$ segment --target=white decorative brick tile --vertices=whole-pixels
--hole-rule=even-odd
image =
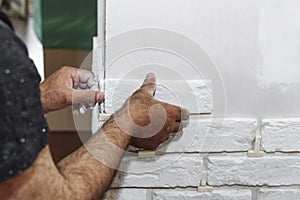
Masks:
[[[243,151],[247,151],[252,148],[252,143],[255,137],[257,125],[257,120],[249,118],[237,118],[215,119],[201,119],[196,116],[191,116],[188,123],[181,133],[178,133],[178,135],[164,145],[158,150],[161,152],[226,152]]]
[[[201,199],[205,200],[209,199],[210,200],[251,200],[251,190],[247,189],[231,189],[227,188],[229,189],[215,189],[213,192],[209,193],[201,193],[196,190],[197,189],[191,190],[192,189],[176,190],[171,190],[173,189],[165,190],[154,190],[153,193],[153,200],[171,200],[169,199],[176,200],[197,200]]]
[[[258,190],[258,200],[299,200],[300,198],[300,188],[291,188],[289,189],[285,188],[281,188],[271,189],[263,188]]]
[[[286,118],[284,119],[264,119],[262,122],[262,146],[265,151],[270,152],[280,151],[285,152],[296,151],[300,151],[300,118]]]
[[[208,156],[208,183],[211,185],[215,185],[219,186],[224,185],[231,185],[260,186],[264,185],[273,186],[286,186],[291,185],[300,184],[300,155],[268,155],[264,157],[260,158],[250,158],[246,156],[238,155],[234,155],[230,155],[216,156]]]
[[[184,155],[176,154],[167,154],[169,155],[156,156],[156,160],[141,160],[136,157],[138,156],[127,156],[123,158],[121,162],[120,169],[125,170],[131,173],[123,172],[118,172],[112,184],[112,187],[172,187],[179,186],[183,187],[190,186],[198,186],[200,182],[201,173],[202,167],[202,157],[197,154],[182,154]]]
[[[149,200],[148,196],[151,195],[151,190],[141,189],[111,189],[107,191],[103,199],[104,200],[133,200],[138,198],[138,200]],[[150,195],[147,195],[148,194]]]
[[[208,113],[212,112],[212,100],[210,86],[210,81],[199,80],[177,81],[162,81],[157,83],[157,87],[155,97],[158,100],[165,102],[183,107],[187,109],[192,113]],[[105,94],[106,98],[105,103],[105,109],[106,113],[113,113],[117,110],[122,107],[127,98],[135,91],[141,87],[143,80],[129,80],[107,79],[105,82]]]

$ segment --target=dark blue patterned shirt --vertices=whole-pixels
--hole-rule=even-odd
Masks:
[[[0,182],[4,181],[19,174],[32,165],[40,151],[48,144],[48,127],[44,115],[40,99],[40,95],[39,84],[41,79],[33,62],[28,56],[27,48],[21,40],[15,35],[10,22],[6,16],[0,10]]]

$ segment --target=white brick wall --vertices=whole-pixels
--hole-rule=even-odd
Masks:
[[[185,126],[182,132],[171,140],[165,143],[157,150],[155,159],[141,160],[134,154],[123,158],[111,187],[114,188],[107,193],[105,199],[116,200],[124,200],[138,198],[142,200],[183,199],[193,200],[198,199],[227,200],[225,199],[250,200],[254,199],[261,200],[268,200],[285,199],[289,200],[300,199],[299,190],[293,187],[300,184],[300,138],[300,118],[264,119],[259,124],[257,119],[251,118],[212,118],[208,116],[204,118],[197,115],[191,115],[189,122],[184,122]],[[185,105],[195,113],[212,111],[212,100],[207,85],[202,81],[189,81],[187,87],[191,87],[195,92],[193,97],[189,96],[181,89],[175,90],[176,96],[172,92],[178,85],[173,81],[163,83],[170,86],[166,87],[158,86],[157,97],[172,104]],[[112,79],[106,81],[106,92],[108,96],[105,106],[109,113],[119,108],[127,97],[140,86],[140,80],[120,81]],[[262,136],[262,145],[261,150],[265,150],[265,156],[258,158],[249,158],[246,153],[253,148],[254,141],[257,134]],[[214,187],[213,192],[198,192],[197,188],[201,181],[201,176],[204,169],[208,172],[207,185]],[[196,100],[196,107],[187,103],[190,98],[200,98],[200,101]],[[183,98],[182,103],[178,103],[178,97]],[[172,93],[174,98],[168,98]],[[266,186],[271,188],[264,188]]]
[[[191,115],[189,122],[184,123],[185,127],[182,132],[171,140],[165,143],[157,150],[155,159],[141,160],[134,154],[123,158],[116,176],[111,185],[112,189],[106,194],[105,200],[124,200],[137,198],[142,200],[183,199],[194,200],[192,199],[239,200],[268,200],[285,199],[289,200],[300,199],[299,190],[294,187],[300,184],[300,118],[264,119],[259,124],[256,118],[212,118],[208,116],[204,118],[197,115]],[[191,87],[195,92],[193,97],[182,91],[187,90],[183,88],[176,90],[179,82],[169,81],[163,83],[169,87],[158,86],[156,96],[163,101],[187,107],[195,113],[212,111],[212,99],[209,92],[209,87],[202,81],[189,81],[184,87]],[[141,80],[132,80],[120,81],[112,79],[106,81],[106,93],[107,97],[105,108],[110,114],[120,107],[125,99],[140,86]],[[265,156],[258,158],[247,157],[247,152],[253,148],[256,135],[261,135],[262,143],[261,150],[265,150]],[[208,173],[207,184],[215,189],[211,192],[199,192],[195,189],[199,186],[204,168]],[[190,98],[196,98],[196,107],[187,103]],[[168,95],[172,96],[175,98],[168,98]],[[175,91],[175,95],[169,91]],[[175,97],[181,97],[180,101]]]
[[[257,120],[249,118],[203,119],[193,115],[182,133],[157,151],[157,157],[153,160],[139,160],[136,155],[123,157],[120,167],[121,171],[117,173],[111,187],[117,188],[108,192],[105,199],[118,200],[127,200],[138,196],[140,200],[181,199],[214,199],[219,200],[234,199],[243,200],[257,198],[257,200],[275,200],[280,199],[295,200],[300,198],[299,189],[294,187],[300,184],[300,154],[297,137],[300,127],[300,119],[296,118],[290,119],[264,119],[259,126]],[[253,149],[253,144],[257,132],[262,135],[262,147],[266,152],[265,156],[260,158],[253,158],[247,157],[247,151]],[[197,187],[200,183],[204,165],[208,173],[207,184],[214,187],[213,192],[202,193],[197,191]],[[261,188],[256,191],[252,188],[257,187],[267,186],[272,188]],[[173,189],[181,186],[187,189]],[[125,170],[130,172],[120,172]],[[234,188],[238,185],[239,189]]]

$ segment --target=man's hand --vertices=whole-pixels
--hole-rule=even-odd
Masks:
[[[45,113],[52,111],[59,110],[65,108],[70,105],[75,104],[88,104],[86,105],[94,104],[98,102],[102,102],[104,99],[104,94],[97,90],[97,83],[94,75],[90,71],[71,67],[63,67],[55,72],[42,83],[40,85],[41,94],[41,98],[43,109]]]
[[[150,73],[146,76],[143,84],[140,89],[135,92],[126,102],[123,107],[114,115],[114,120],[122,131],[132,136],[130,142],[131,145],[141,148],[149,150],[154,150],[162,143],[168,139],[171,133],[176,133],[182,128],[181,123],[182,120],[187,120],[189,117],[189,112],[186,110],[176,106],[165,103],[155,100],[153,96],[154,96],[156,88],[156,79],[154,74]]]

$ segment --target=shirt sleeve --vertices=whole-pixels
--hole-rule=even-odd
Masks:
[[[0,138],[0,182],[4,181],[19,174],[32,165],[40,151],[48,144],[48,127],[44,115],[40,99],[40,91],[39,89],[40,77],[33,62],[29,59],[26,47],[23,43],[8,26],[0,22]]]

